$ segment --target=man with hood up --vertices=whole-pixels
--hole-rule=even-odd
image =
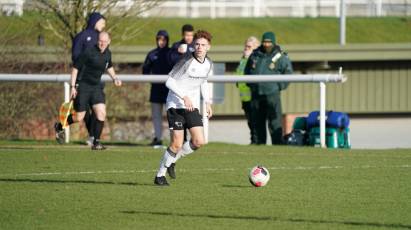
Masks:
[[[266,144],[266,124],[268,121],[268,128],[271,136],[272,144],[282,144],[282,118],[281,95],[281,91],[286,89],[290,83],[286,82],[273,82],[269,83],[266,82],[262,83],[252,83],[246,84],[250,87],[252,96],[251,99],[251,109],[253,124],[256,130],[255,135],[256,144]],[[291,62],[288,56],[276,43],[274,32],[265,32],[262,37],[262,45],[252,53],[248,60],[244,71],[245,75],[265,75],[288,74],[292,74],[293,70]]]
[[[93,47],[98,44],[97,43],[99,34],[105,28],[106,22],[104,16],[97,12],[93,12],[89,16],[86,29],[82,31],[75,36],[73,40],[72,47],[72,62],[74,63],[77,58],[79,57],[82,52],[88,48]]]
[[[156,36],[156,41],[157,47],[149,52],[146,57],[145,61],[143,65],[143,74],[167,75],[171,71],[172,67],[169,61],[168,57],[170,49],[169,46],[169,36],[167,30],[159,30]],[[157,146],[162,145],[162,120],[163,108],[165,104],[168,93],[168,89],[164,83],[151,83],[150,98],[152,113],[152,119],[154,130],[154,138],[150,145]]]
[[[105,27],[106,23],[104,16],[97,12],[92,12],[89,16],[86,29],[77,34],[74,38],[72,44],[72,62],[73,65],[78,58],[86,49],[91,48],[96,46],[98,42],[99,33],[102,32]],[[94,136],[93,131],[96,120],[96,116],[91,109],[92,105],[90,105],[90,109],[87,110],[84,119],[89,135],[89,139],[85,142],[90,146],[93,146]],[[59,143],[66,138],[64,138],[64,132],[60,126],[56,123],[55,127],[56,133],[56,139]],[[101,87],[104,88],[104,83],[101,83]]]

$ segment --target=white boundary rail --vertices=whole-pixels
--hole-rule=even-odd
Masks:
[[[320,133],[321,147],[326,148],[325,139],[325,131],[326,91],[326,83],[344,83],[347,79],[342,73],[342,69],[340,68],[339,74],[312,74],[272,75],[215,75],[208,78],[209,82],[227,83],[246,82],[291,82],[314,83],[320,83]],[[69,101],[69,85],[70,75],[68,74],[0,74],[0,81],[23,82],[64,82],[64,97],[66,102]],[[129,82],[165,82],[168,76],[166,75],[117,75],[124,83]],[[204,126],[206,141],[208,141],[208,123],[205,122]],[[105,74],[102,79],[104,81],[111,81],[111,79]],[[66,142],[69,142],[69,135],[66,135]]]
[[[199,18],[206,17],[214,18],[243,17],[315,17],[339,17],[340,12],[341,0],[167,0],[158,6],[142,14],[146,17],[154,16],[167,17]],[[370,17],[375,16],[379,17],[384,16],[409,16],[411,12],[410,0],[345,0],[347,8],[347,12],[348,16],[353,16]],[[126,0],[119,2],[118,6],[125,5],[132,5],[134,1]]]

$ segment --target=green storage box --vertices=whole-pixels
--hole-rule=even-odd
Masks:
[[[338,128],[326,128],[326,146],[329,148],[351,148],[349,129],[349,128],[340,129]],[[318,127],[314,127],[310,129],[309,136],[309,144],[312,146],[320,146],[320,128]]]

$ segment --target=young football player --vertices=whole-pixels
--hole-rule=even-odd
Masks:
[[[212,111],[209,98],[207,78],[213,74],[213,62],[207,57],[207,53],[210,49],[212,36],[208,31],[198,30],[194,36],[194,52],[184,56],[172,69],[166,82],[166,85],[169,89],[166,105],[167,109],[167,117],[171,134],[171,142],[164,154],[161,160],[159,169],[154,181],[155,185],[164,186],[169,185],[165,176],[167,172],[171,178],[176,179],[175,168],[175,164],[177,160],[192,153],[204,144],[204,134],[202,117],[199,112],[200,104],[200,94],[207,105],[205,111],[209,119],[212,115]],[[188,129],[192,139],[184,142],[184,129]]]

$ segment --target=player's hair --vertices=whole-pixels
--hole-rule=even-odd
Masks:
[[[204,38],[205,39],[210,43],[211,43],[212,37],[212,35],[208,32],[204,30],[199,30],[195,33],[194,38],[194,40],[196,40],[200,38]]]
[[[111,38],[111,33],[110,33],[106,31],[102,31],[98,34],[100,35],[98,36],[106,34],[109,38],[110,40]]]
[[[194,31],[194,27],[190,24],[186,24],[182,26],[182,32],[184,35],[184,32],[193,32]]]

